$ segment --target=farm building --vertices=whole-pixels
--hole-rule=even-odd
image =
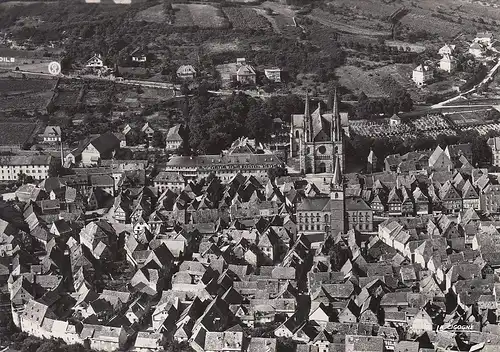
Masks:
[[[440,61],[440,69],[449,73],[455,70],[456,66],[456,62],[455,58],[451,55],[447,54],[444,54]]]
[[[194,79],[196,76],[196,69],[191,65],[182,65],[178,68],[177,73],[177,77],[181,79]]]
[[[422,64],[416,67],[413,71],[412,76],[412,80],[420,87],[427,83],[428,82],[433,79],[433,72],[432,70],[429,66]]]

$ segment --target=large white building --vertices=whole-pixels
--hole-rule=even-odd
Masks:
[[[0,181],[10,181],[19,179],[20,174],[24,174],[33,177],[33,179],[40,180],[46,179],[49,175],[49,167],[53,160],[50,155],[36,155],[34,156],[0,156]]]
[[[440,69],[444,71],[449,73],[455,70],[456,66],[456,62],[455,58],[452,55],[446,54],[441,58],[440,63]]]
[[[414,69],[412,75],[412,79],[419,87],[424,85],[425,84],[434,78],[432,68],[426,65],[422,64],[421,64]]]

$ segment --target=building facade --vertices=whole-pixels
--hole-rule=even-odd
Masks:
[[[223,152],[219,155],[178,156],[173,156],[168,162],[164,171],[178,173],[188,179],[200,179],[208,176],[212,173],[219,177],[222,182],[229,182],[238,172],[244,176],[253,176],[260,182],[268,182],[268,170],[275,167],[283,167],[284,163],[274,154],[268,151],[258,150],[258,148],[250,143],[248,139],[243,138],[235,141],[229,150]]]
[[[312,115],[309,111],[309,99],[307,95],[304,114],[292,115],[292,120],[290,134],[290,151],[292,157],[299,157],[300,170],[308,174],[313,173],[333,173],[335,166],[335,158],[338,157],[342,171],[345,167],[345,142],[343,125],[349,124],[341,121],[347,121],[347,114],[341,115],[338,109],[338,101],[337,94],[335,94],[333,110],[331,114],[322,114],[320,103]]]
[[[418,87],[422,86],[428,82],[433,79],[433,72],[431,68],[426,65],[421,64],[414,69],[412,75],[412,79]]]
[[[53,161],[52,157],[48,155],[38,155],[34,156],[0,156],[0,181],[9,181],[18,180],[20,175],[23,174],[31,177],[36,180],[41,180],[46,179],[49,175],[49,170],[50,166]]]

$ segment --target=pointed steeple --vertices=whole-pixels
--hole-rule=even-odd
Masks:
[[[335,88],[334,102],[333,113],[333,118],[335,121],[334,125],[335,127],[335,140],[337,141],[341,141],[342,137],[342,129],[340,113],[339,114],[338,98],[337,89]]]
[[[307,91],[306,93],[305,106],[303,122],[304,126],[304,141],[306,141],[310,140],[310,119],[311,121],[309,102],[309,96]]]
[[[310,116],[309,100],[309,96],[307,91],[306,93],[305,104],[304,116]]]
[[[333,116],[336,117],[339,113],[338,102],[337,93],[337,89],[335,86],[334,94],[333,111]]]
[[[331,188],[334,189],[338,189],[343,187],[342,174],[340,166],[340,160],[338,156],[336,156],[335,161],[335,167],[333,177],[331,183]]]

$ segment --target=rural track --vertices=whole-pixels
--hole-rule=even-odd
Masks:
[[[308,14],[310,15],[305,16],[313,20],[318,22],[323,25],[345,33],[363,36],[369,36],[374,37],[387,36],[391,35],[389,31],[377,31],[369,29],[365,29],[358,27],[335,21],[325,19],[313,14]]]

